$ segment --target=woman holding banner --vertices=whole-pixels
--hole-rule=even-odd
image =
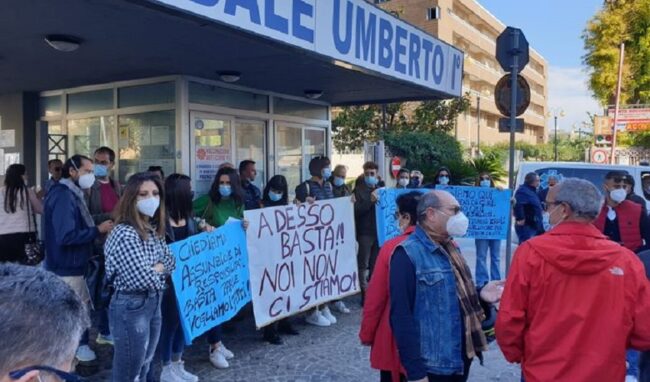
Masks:
[[[386,242],[380,249],[373,276],[370,280],[363,309],[363,314],[359,336],[362,344],[371,346],[371,353],[370,357],[371,367],[381,371],[380,382],[399,382],[402,369],[396,343],[391,330],[390,318],[389,270],[390,260],[395,248],[408,238],[415,229],[417,221],[417,207],[421,194],[417,190],[398,196],[396,203],[398,207],[395,217],[398,221],[401,235]]]
[[[288,203],[288,184],[285,177],[281,175],[274,175],[268,182],[263,192],[262,203],[264,207],[269,207],[286,206]],[[278,333],[280,332],[291,335],[299,335],[297,331],[291,324],[290,318],[286,318],[271,324],[265,327],[263,333],[263,339],[268,342],[274,345],[281,345],[283,342]]]
[[[244,198],[239,176],[236,170],[227,166],[218,170],[208,195],[200,197],[193,203],[194,214],[204,220],[208,225],[217,228],[225,224],[230,218],[239,219],[243,219],[244,207]],[[229,367],[228,360],[234,358],[234,354],[229,350],[225,346],[222,342],[222,335],[221,324],[208,331],[208,341],[210,345],[209,352],[209,359],[213,366],[220,369],[224,369]]]
[[[182,355],[185,347],[185,343],[173,286],[168,278],[168,286],[163,295],[161,310],[162,314],[162,326],[158,350],[162,364],[162,371],[160,375],[160,382],[177,382],[186,381],[197,382],[199,378],[185,370]],[[191,181],[190,177],[180,174],[170,174],[165,181],[165,202],[168,218],[166,228],[166,242],[170,244],[187,238],[200,232],[198,225],[193,218]],[[205,224],[205,230],[213,230],[211,226]]]
[[[476,266],[475,270],[476,286],[480,288],[492,280],[500,280],[500,256],[501,240],[495,239],[475,239],[476,255]],[[481,172],[478,177],[475,185],[481,187],[495,187],[494,183],[490,174],[485,172]],[[490,273],[488,276],[487,258],[489,249],[490,255]]]
[[[106,276],[115,289],[109,305],[109,326],[114,338],[114,351],[112,377],[115,382],[145,380],[160,336],[161,320],[161,302],[165,284],[165,280],[175,267],[175,260],[164,239],[166,215],[164,205],[160,205],[160,201],[164,196],[162,184],[155,175],[140,173],[130,177],[116,211],[115,227],[109,235],[105,244]]]

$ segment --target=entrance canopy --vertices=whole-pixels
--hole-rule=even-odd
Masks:
[[[23,91],[40,91],[172,74],[183,74],[219,80],[219,72],[240,72],[238,85],[302,97],[309,91],[322,94],[320,100],[336,105],[372,103],[390,101],[447,98],[461,95],[463,53],[362,0],[69,0],[57,2],[30,0],[13,0],[4,3],[0,15],[0,94]],[[79,48],[72,52],[56,51],[44,41],[47,35],[67,35],[81,39]]]

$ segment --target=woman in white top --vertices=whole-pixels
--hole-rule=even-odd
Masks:
[[[34,213],[42,214],[43,207],[34,190],[27,187],[26,167],[21,164],[12,164],[7,168],[4,183],[4,187],[0,188],[0,249],[0,262],[10,262],[25,263],[27,259],[25,253],[25,243],[36,238],[36,229]]]

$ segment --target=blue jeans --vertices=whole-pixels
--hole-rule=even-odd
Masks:
[[[489,281],[501,279],[500,272],[500,254],[501,240],[475,239],[476,255],[476,271],[475,269],[476,286],[480,287],[488,283]],[[487,258],[489,249],[490,255],[490,273],[488,276]]]
[[[180,357],[185,347],[184,337],[173,288],[169,287],[164,293],[161,307],[162,319],[162,326],[158,348],[163,366],[169,364],[172,360],[172,356]]]
[[[628,364],[626,375],[634,376],[638,378],[639,376],[639,358],[640,354],[639,351],[633,350],[627,350],[626,355],[626,360]]]
[[[209,344],[214,345],[222,341],[222,329],[221,325],[217,325],[211,329],[207,332],[207,340]]]
[[[639,382],[650,382],[650,352],[646,351],[640,353],[640,360],[639,367],[640,369]]]
[[[529,239],[537,235],[537,231],[533,228],[529,226],[520,226],[516,225],[515,230],[519,240],[519,244],[523,243]]]
[[[112,373],[112,380],[116,382],[135,381],[145,381],[159,338],[161,326],[161,308],[162,291],[151,291],[137,294],[133,294],[117,291],[112,298],[109,308],[109,326],[114,339],[114,351]]]

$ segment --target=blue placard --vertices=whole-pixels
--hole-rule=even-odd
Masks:
[[[192,340],[215,326],[231,319],[250,300],[248,260],[245,232],[240,224],[232,223],[223,226],[211,232],[192,236],[188,239],[171,244],[170,247],[176,259],[176,268],[172,274],[172,279],[177,300],[180,319],[186,342],[189,346]]]
[[[437,186],[437,188],[450,192],[457,199],[470,223],[468,233],[463,237],[481,239],[506,239],[509,220],[511,191],[492,188],[453,186]],[[379,245],[390,239],[399,235],[399,229],[395,214],[397,209],[396,200],[399,195],[414,191],[423,192],[432,191],[429,189],[379,189],[379,201],[376,205],[376,220]]]

